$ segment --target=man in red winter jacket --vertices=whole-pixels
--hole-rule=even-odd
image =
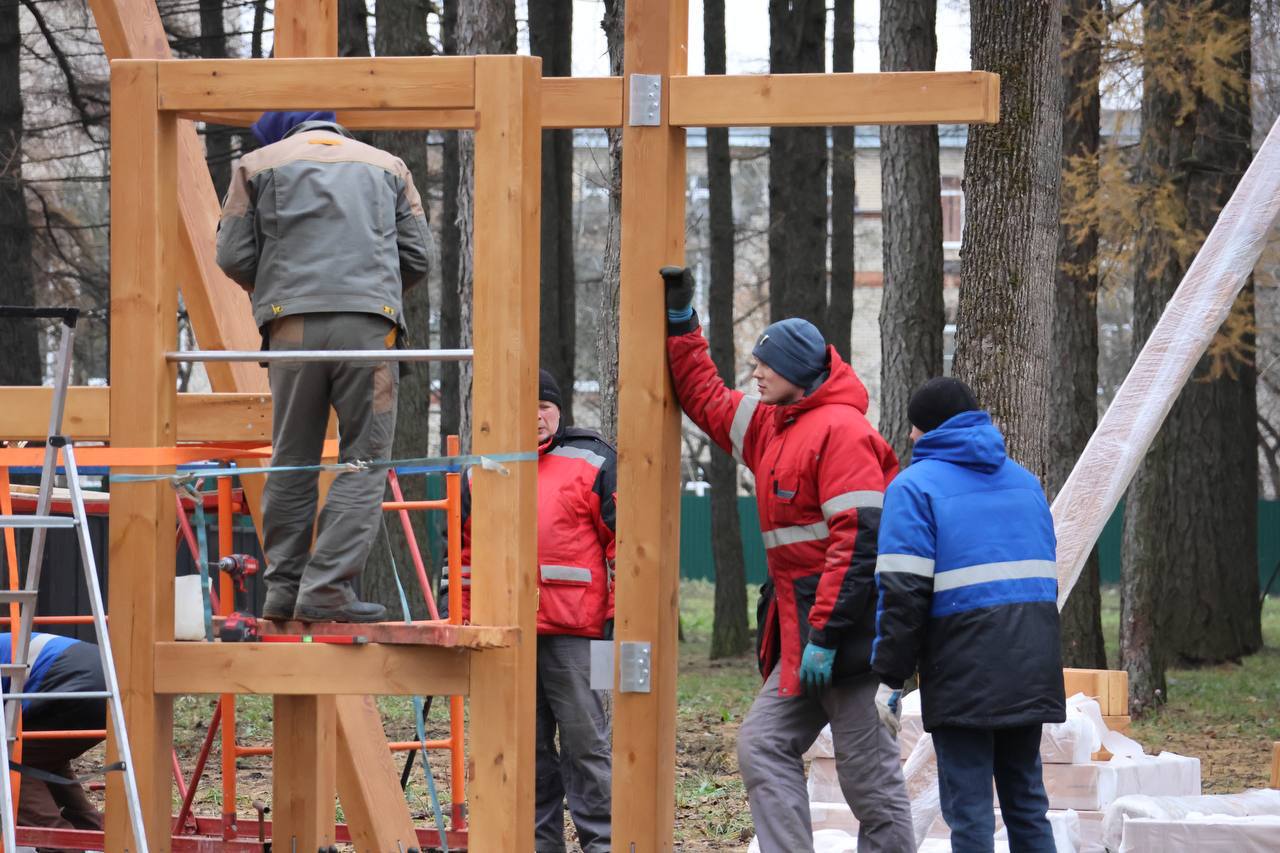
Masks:
[[[561,423],[561,392],[552,374],[542,369],[539,384],[538,542],[539,578],[535,800],[535,850],[539,853],[565,853],[564,810],[566,799],[584,853],[607,853],[611,846],[611,732],[607,692],[590,689],[590,640],[611,639],[614,615],[615,503],[617,463],[615,450],[597,433]],[[464,479],[462,578],[464,619],[469,619],[471,533],[469,484]]]
[[[752,471],[773,596],[762,609],[758,637],[761,671],[767,677],[738,734],[738,756],[762,853],[794,853],[814,850],[802,756],[826,723],[831,725],[841,790],[860,823],[859,852],[915,850],[915,842],[896,740],[886,723],[894,718],[876,702],[878,679],[869,669],[876,594],[874,583],[879,519],[884,490],[899,468],[892,450],[865,417],[869,397],[859,379],[811,323],[795,317],[768,326],[753,350],[758,397],[726,387],[709,355],[692,304],[693,280],[688,269],[663,267],[668,317],[668,357],[677,395],[685,412],[708,436]]]

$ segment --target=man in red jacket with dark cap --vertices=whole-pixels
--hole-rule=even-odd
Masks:
[[[896,741],[876,703],[878,679],[869,669],[876,597],[874,582],[879,519],[884,490],[899,468],[892,450],[865,417],[869,397],[859,379],[811,323],[795,317],[769,325],[753,349],[758,397],[726,387],[712,361],[692,307],[693,279],[688,269],[663,267],[668,317],[668,357],[677,395],[686,414],[715,442],[749,468],[755,476],[758,510],[774,597],[762,611],[758,635],[761,672],[767,678],[739,732],[738,756],[762,853],[795,853],[814,850],[802,756],[828,721],[831,725],[841,790],[860,823],[859,853],[914,851],[915,841]]]
[[[566,799],[583,853],[608,853],[611,846],[611,731],[607,692],[590,688],[590,640],[612,638],[614,612],[615,504],[617,462],[615,450],[597,433],[561,423],[561,390],[549,371],[541,370],[539,386],[538,540],[537,695],[535,794],[535,853],[565,853],[564,814]],[[463,487],[463,546],[461,576],[464,619],[469,618],[471,568],[470,490]]]

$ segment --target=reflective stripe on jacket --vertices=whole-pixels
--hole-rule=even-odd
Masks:
[[[233,172],[217,233],[217,263],[228,276],[252,294],[254,321],[260,328],[279,317],[303,313],[336,312],[374,313],[402,325],[402,290],[426,279],[432,244],[420,198],[406,164],[389,153],[357,141],[336,123],[311,121],[294,128],[283,140],[245,154]]]
[[[584,429],[564,428],[540,448],[538,471],[538,536],[539,582],[538,633],[602,637],[606,620],[614,618],[613,567],[615,556],[615,509],[617,464],[615,451],[600,435]],[[470,617],[471,563],[471,507],[469,483],[464,479],[463,504],[463,564],[459,573],[449,572],[449,580],[461,576],[464,621]]]
[[[771,650],[776,648],[781,657],[780,695],[799,693],[798,670],[806,642],[837,650],[835,677],[868,672],[875,597],[873,580],[877,535],[884,489],[898,470],[895,453],[866,419],[867,392],[855,373],[829,346],[827,377],[818,388],[797,403],[784,406],[769,405],[724,385],[710,357],[695,315],[688,328],[669,329],[668,354],[677,394],[685,413],[721,447],[747,466],[755,476],[758,511],[775,598],[760,626],[761,670],[766,676],[777,662]]]
[[[879,543],[877,630],[871,665],[884,682],[898,687],[919,668],[924,726],[995,728],[1064,721],[1065,715],[1057,600],[1056,543],[1049,507],[1037,478],[1006,455],[1004,439],[984,411],[959,414],[916,441],[911,465],[887,489]]]

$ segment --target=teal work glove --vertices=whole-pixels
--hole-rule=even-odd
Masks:
[[[661,268],[660,273],[664,280],[666,308],[669,322],[683,322],[689,320],[692,315],[692,304],[694,292],[694,280],[691,270],[685,267],[668,266]]]
[[[806,694],[814,695],[831,686],[833,667],[836,654],[835,650],[825,648],[810,642],[805,646],[799,672],[801,684]]]

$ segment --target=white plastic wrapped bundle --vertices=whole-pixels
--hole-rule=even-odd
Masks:
[[[1131,795],[1118,798],[1106,810],[1102,828],[1103,841],[1111,850],[1119,849],[1123,838],[1125,821],[1136,818],[1170,822],[1180,821],[1196,815],[1242,817],[1259,816],[1280,817],[1280,790],[1258,789],[1237,794],[1176,797],[1160,797],[1141,795]]]
[[[1280,816],[1235,817],[1218,815],[1192,815],[1180,821],[1160,821],[1148,818],[1136,818],[1125,821],[1122,841],[1116,849],[1119,853],[1165,853],[1169,851],[1196,851],[1200,853],[1219,851],[1226,853],[1274,853],[1280,846]]]
[[[1052,506],[1056,532],[1060,609],[1064,604],[1090,552],[1187,379],[1218,330],[1262,252],[1270,229],[1280,213],[1280,120],[1273,127],[1202,246]]]

